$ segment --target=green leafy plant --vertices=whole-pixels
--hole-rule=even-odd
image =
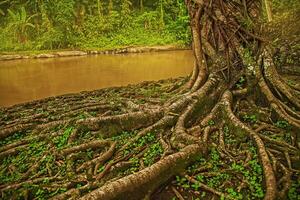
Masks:
[[[247,115],[247,114],[243,116],[243,120],[246,122],[252,123],[253,124],[257,122],[257,116],[255,114],[249,115]]]
[[[187,189],[188,188],[190,188],[190,185],[188,180],[184,177],[176,176],[176,183],[177,185]]]
[[[264,192],[262,184],[262,168],[258,161],[256,149],[254,146],[250,146],[249,149],[250,151],[253,155],[253,159],[249,161],[249,163],[250,169],[247,169],[243,166],[239,164],[233,163],[232,162],[231,169],[233,170],[242,173],[245,178],[249,184],[249,188],[251,192],[252,193],[250,193],[253,198],[260,199],[264,197]]]
[[[246,81],[245,77],[243,76],[241,77],[240,78],[236,84],[236,86],[238,89],[242,89],[242,85],[243,87]]]
[[[131,158],[129,160],[131,163],[131,168],[129,170],[130,174],[131,173],[135,172],[139,170],[139,159],[135,157]]]
[[[215,122],[213,120],[209,120],[208,123],[209,126],[211,126],[215,125]]]
[[[288,192],[288,199],[291,200],[299,200],[300,198],[299,189],[300,191],[300,180],[296,180],[298,181],[293,181],[291,186]]]
[[[288,130],[290,127],[289,123],[287,121],[283,120],[278,120],[275,124],[276,127]]]
[[[155,159],[163,153],[163,150],[161,145],[159,144],[161,143],[153,143],[155,144],[151,145],[148,151],[146,151],[143,157],[144,164],[147,166],[149,166],[154,163]]]
[[[18,12],[14,12],[10,9],[7,10],[11,19],[11,21],[9,24],[9,28],[12,29],[16,37],[18,38],[19,42],[23,43],[27,41],[27,37],[28,31],[27,33],[28,28],[35,28],[35,27],[31,22],[33,18],[37,16],[37,14],[36,14],[29,16],[27,14],[25,7],[21,7],[19,11]]]
[[[72,132],[74,128],[72,127],[67,127],[64,131],[62,135],[57,137],[53,139],[53,141],[57,148],[61,148],[65,146],[67,143],[68,139]]]
[[[200,187],[200,185],[197,181],[195,184],[194,182],[191,186],[196,192]]]
[[[196,178],[197,181],[202,182],[204,181],[204,176],[202,175],[197,175]]]
[[[226,190],[229,196],[234,199],[239,200],[243,199],[243,198],[242,194],[237,192],[232,188],[227,188]]]

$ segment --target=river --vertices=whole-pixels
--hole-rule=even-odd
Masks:
[[[105,55],[97,55],[74,57],[53,58],[45,59],[25,59],[9,61],[0,61],[0,106],[9,106],[20,103],[57,95],[98,89],[107,87],[118,86],[124,86],[145,81],[149,81],[186,76],[191,72],[193,65],[193,58],[192,51],[188,50],[181,50],[177,51],[173,51],[127,54]]]

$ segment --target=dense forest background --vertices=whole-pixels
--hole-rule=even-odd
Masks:
[[[133,46],[160,45],[170,44],[183,46],[191,44],[191,35],[189,25],[189,17],[183,0],[0,0],[0,51],[48,50],[59,49],[112,49],[120,47]],[[265,0],[262,2],[269,2],[271,10],[272,21],[266,29],[265,25],[266,37],[278,47],[287,43],[295,49],[299,49],[299,35],[300,3],[296,0]],[[268,16],[265,11],[265,18]],[[261,21],[267,21],[266,18]]]
[[[0,50],[31,50],[73,48],[89,49],[102,48],[114,48],[122,46],[139,45],[155,45],[172,44],[185,45],[190,43],[189,20],[183,0],[5,0],[0,2]]]

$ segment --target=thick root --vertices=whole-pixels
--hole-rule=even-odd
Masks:
[[[223,94],[222,100],[222,104],[224,107],[224,117],[227,117],[228,119],[237,130],[240,130],[244,132],[252,138],[255,142],[258,149],[259,154],[263,168],[265,180],[266,189],[266,193],[264,199],[268,200],[275,199],[277,191],[276,186],[276,180],[271,163],[266,150],[265,147],[264,143],[260,137],[252,129],[248,127],[239,120],[233,113],[231,109],[232,101],[232,96],[231,92],[227,91]]]
[[[84,120],[80,120],[76,122],[79,125],[87,126],[90,130],[93,130],[98,131],[107,137],[112,136],[119,132],[124,131],[139,129],[139,128],[146,127],[154,123],[158,120],[163,117],[163,111],[161,110],[147,110],[149,111],[130,113],[121,115],[105,117],[93,118],[86,119]]]
[[[198,145],[190,145],[181,150],[180,152],[167,156],[151,166],[143,170],[115,181],[107,184],[104,186],[97,189],[82,197],[81,199],[89,200],[104,199],[102,200],[119,199],[142,199],[148,191],[150,191],[157,187],[182,170],[191,162],[194,160],[196,155],[201,153],[202,148]]]

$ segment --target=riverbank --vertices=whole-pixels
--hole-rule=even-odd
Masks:
[[[45,51],[13,52],[0,52],[0,61],[14,60],[23,59],[28,59],[49,58],[61,57],[80,56],[90,55],[103,54],[114,54],[135,53],[155,52],[164,51],[185,50],[187,50],[191,48],[186,46],[172,45],[164,45],[162,46],[153,46],[131,47],[126,47],[113,49],[97,50],[63,50],[49,51]]]

